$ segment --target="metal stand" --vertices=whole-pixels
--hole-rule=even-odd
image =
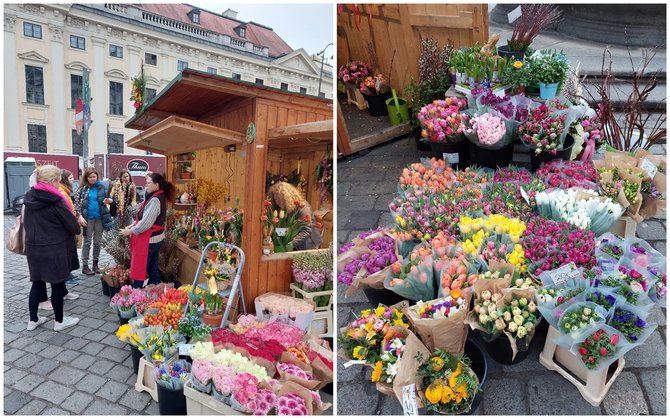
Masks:
[[[200,275],[204,264],[206,264],[207,252],[211,246],[216,245],[220,247],[227,247],[237,251],[239,255],[236,272],[235,276],[229,289],[218,291],[219,296],[226,299],[226,306],[223,317],[221,321],[220,327],[224,327],[227,323],[229,314],[232,307],[232,300],[237,293],[238,295],[238,313],[240,303],[244,314],[247,314],[242,287],[240,284],[241,273],[245,262],[245,255],[242,249],[232,244],[214,241],[209,243],[202,251],[201,257],[198,266],[189,295],[189,301],[194,296]],[[207,283],[200,286],[207,292]],[[187,303],[185,314],[189,307]]]

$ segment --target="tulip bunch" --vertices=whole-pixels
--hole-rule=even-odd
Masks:
[[[492,214],[485,218],[472,218],[465,216],[460,217],[458,226],[463,237],[470,237],[480,231],[484,231],[485,235],[489,236],[494,233],[499,235],[508,234],[512,242],[517,243],[526,229],[525,223],[516,218],[510,218],[497,214]]]
[[[535,196],[537,192],[545,190],[544,184],[538,179],[534,178],[530,183],[522,185],[518,182],[513,181],[501,183],[494,183],[488,187],[486,195],[482,203],[483,207],[483,212],[488,215],[495,213],[511,217],[518,218],[524,221],[530,218],[535,210],[536,204]],[[524,198],[521,188],[525,191],[528,201]]]
[[[462,256],[456,256],[448,261],[443,267],[439,276],[439,282],[441,290],[441,294],[449,294],[451,290],[466,288],[473,285],[478,278],[478,274],[468,274],[468,261]]]
[[[558,150],[562,148],[561,136],[563,132],[566,115],[552,116],[552,112],[547,105],[544,103],[530,113],[527,120],[519,126],[518,133],[525,144],[535,147],[535,153],[539,154],[543,152],[547,152],[555,155]]]
[[[598,361],[607,357],[611,357],[617,352],[617,345],[620,339],[618,335],[613,333],[609,335],[605,329],[600,329],[590,336],[578,345],[578,352],[587,368],[592,369],[597,369],[599,366]]]
[[[479,116],[473,115],[469,120],[470,127],[466,129],[465,134],[470,137],[475,134],[477,139],[475,143],[485,148],[495,146],[504,136],[506,132],[506,127],[504,121],[500,118],[489,113],[485,113]]]
[[[439,192],[445,189],[448,182],[452,181],[452,168],[446,164],[444,160],[440,159],[433,158],[424,162],[415,163],[411,164],[408,168],[404,168],[399,179],[399,189],[403,191],[408,190],[417,190],[419,189],[430,192]]]
[[[536,177],[530,172],[526,169],[522,167],[508,166],[509,167],[499,168],[495,171],[493,179],[493,183],[504,183],[512,181],[514,182],[518,182],[522,184],[530,184]]]
[[[597,190],[598,186],[599,175],[591,161],[576,161],[555,160],[542,164],[536,171],[536,175],[542,179],[548,187],[567,189],[574,187]]]
[[[395,241],[390,237],[385,235],[372,240],[367,248],[368,252],[362,254],[345,265],[344,269],[338,276],[338,281],[347,285],[349,285],[353,282],[354,278],[361,275],[365,277],[378,272],[384,268],[397,261]]]
[[[391,265],[392,274],[392,278],[390,282],[390,286],[395,286],[403,282],[411,276],[418,279],[420,283],[427,284],[429,279],[432,280],[432,268],[425,269],[427,268],[420,269],[419,264],[425,263],[428,257],[432,258],[432,248],[429,246],[422,245],[414,248],[406,261],[398,260]],[[432,263],[428,266],[422,266],[425,267],[432,267]]]
[[[462,118],[460,110],[466,106],[465,100],[454,97],[443,100],[436,100],[432,103],[422,107],[417,116],[423,129],[421,133],[422,137],[434,142],[457,142],[462,138],[463,130]]]

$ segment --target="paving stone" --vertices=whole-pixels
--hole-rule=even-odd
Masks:
[[[644,344],[633,349],[625,355],[626,364],[625,368],[646,367],[661,367],[665,368],[666,364],[666,359],[665,355],[659,355],[659,353],[665,353],[666,347],[660,335],[658,330],[655,330],[649,337]]]
[[[383,212],[377,224],[377,226],[386,226],[395,224],[395,221],[390,211],[385,211],[387,212]]]
[[[17,382],[13,386],[14,389],[28,393],[45,381],[45,379],[39,376],[29,374]]]
[[[666,315],[664,311],[661,307],[657,306],[653,307],[655,308],[652,308],[647,319],[648,322],[656,323],[660,326],[666,326]]]
[[[4,371],[4,385],[11,386],[28,375],[28,373],[22,370],[11,368]]]
[[[58,362],[48,358],[42,360],[32,367],[31,366],[30,372],[39,375],[46,376],[59,366]]]
[[[66,385],[74,385],[78,382],[85,376],[86,376],[86,372],[66,365],[62,365],[55,370],[51,373],[50,378],[57,382],[62,383]]]
[[[602,404],[603,412],[609,415],[648,415],[649,411],[641,388],[633,372],[623,371],[613,383]]]
[[[640,238],[647,240],[664,240],[666,236],[666,230],[660,222],[656,221],[646,221],[637,225],[636,235]]]
[[[99,360],[95,363],[89,367],[89,370],[97,374],[105,375],[111,369],[118,364],[105,359],[101,360]]]
[[[80,380],[75,386],[78,390],[93,394],[96,392],[106,383],[107,379],[97,375],[89,373]]]
[[[151,397],[148,393],[144,392],[139,392],[131,389],[122,396],[119,402],[119,404],[126,406],[134,411],[140,411],[144,409],[148,404],[151,399]]]
[[[666,370],[662,369],[663,370],[645,371],[641,371],[639,374],[640,381],[642,382],[642,386],[649,400],[650,413],[654,415],[667,415],[667,407],[666,403],[667,391],[667,381]]]
[[[389,415],[402,416],[404,415],[404,411],[402,406],[395,396],[384,396],[381,400],[381,406],[378,411],[375,411],[376,414],[383,415]]]
[[[93,331],[93,329],[89,327],[83,326],[81,326],[81,321],[77,326],[73,327],[68,330],[67,339],[61,344],[64,344],[72,339],[72,337],[84,337]]]
[[[364,366],[358,365],[353,365],[347,368],[344,367],[345,361],[338,357],[337,372],[337,377],[338,385],[345,386],[342,384],[350,381],[359,380],[363,379]]]
[[[348,192],[348,196],[372,196],[373,192],[373,188],[375,187],[375,183],[365,182],[350,182],[351,186]]]
[[[370,198],[366,196],[348,196],[342,198],[338,200],[338,208],[341,207],[344,209],[357,210],[373,210],[375,200]]]
[[[106,374],[107,377],[120,382],[124,382],[132,375],[134,375],[134,370],[132,369],[132,359],[129,367],[122,365],[118,365],[113,368],[108,372]]]
[[[158,404],[157,402],[151,401],[149,405],[144,409],[143,414],[150,415],[159,415],[159,411]]]
[[[126,348],[126,343],[121,342],[116,336],[115,333],[105,333],[105,337],[100,340],[100,342],[109,346],[110,346],[123,349]],[[99,332],[101,331],[96,331]]]
[[[112,402],[116,402],[129,389],[127,385],[114,381],[109,381],[104,384],[95,394]]]
[[[39,354],[48,347],[49,347],[49,344],[42,342],[38,341],[34,341],[33,343],[25,347],[25,351],[35,354]]]
[[[58,346],[60,347],[64,345],[73,338],[69,335],[64,333],[55,333],[47,342],[49,345],[54,346]],[[79,327],[75,327],[71,329],[75,329]]]
[[[382,183],[376,183],[373,190],[373,194],[380,195],[391,194],[397,192],[397,184],[395,183],[389,182],[386,182]],[[400,172],[397,173],[400,174]]]
[[[69,413],[59,408],[53,407],[51,407],[44,410],[43,415],[69,415]]]
[[[25,350],[26,347],[34,343],[34,339],[30,337],[22,336],[11,343],[9,344],[11,347]],[[23,329],[25,332],[25,326],[24,324]]]
[[[59,405],[73,393],[74,390],[62,384],[49,380],[47,380],[39,386],[31,391],[30,394],[34,396],[42,399],[57,405]]]
[[[87,318],[83,318],[80,322],[81,325],[94,329],[98,329],[101,326],[105,324],[105,321],[99,319],[88,317]]]
[[[30,368],[43,359],[41,357],[35,354],[30,353],[26,353],[25,355],[14,361],[14,366],[26,369]]]
[[[105,347],[104,345],[96,342],[91,342],[85,346],[81,348],[81,351],[85,353],[90,355],[95,356]]]
[[[14,414],[22,408],[32,400],[32,398],[29,394],[19,391],[15,390],[4,396],[4,412],[8,414]]]
[[[53,330],[54,323],[53,318],[49,318],[52,320],[46,323],[36,330],[35,339],[41,341],[46,342],[52,338],[56,334]]]
[[[384,178],[384,172],[379,170],[372,170],[368,167],[362,167],[358,168],[351,168],[344,170],[347,171],[344,175],[354,180],[358,179],[359,180],[363,179],[372,183],[380,181]],[[339,176],[339,169],[338,174]]]
[[[84,346],[89,343],[89,341],[83,338],[77,337],[73,337],[75,338],[71,338],[68,342],[63,345],[66,348],[73,350],[78,350],[82,348]]]
[[[5,345],[6,345],[14,341],[19,338],[21,337],[17,334],[5,332],[3,336]]]
[[[550,373],[552,374],[535,376],[531,375],[527,376],[529,399],[529,415],[600,415],[600,408],[594,407],[584,400],[575,386],[557,373]],[[546,401],[551,398],[551,402]]]
[[[365,302],[369,301],[368,300],[365,294],[361,291],[356,292],[351,295],[346,296],[346,286],[338,284],[337,288],[338,290],[337,296],[339,303]]]
[[[89,340],[99,342],[111,335],[107,332],[102,331],[98,330],[94,330],[89,333],[83,337]],[[118,338],[115,339],[118,341]]]
[[[105,332],[109,334],[110,333],[115,334],[119,327],[118,323],[116,323],[106,322],[106,323],[99,327],[98,326],[98,330]]]
[[[55,355],[55,360],[59,361],[59,362],[68,364],[75,359],[80,355],[79,353],[73,350],[64,349],[61,353],[56,356]]]
[[[385,212],[383,211],[389,211],[389,205],[393,200],[395,196],[395,194],[383,194],[378,196],[376,201],[374,205],[374,210]]]
[[[525,390],[523,380],[517,379],[496,379],[494,380],[486,378],[484,392],[480,394],[482,398],[480,410],[484,414],[507,415],[529,415],[528,406],[525,397]]]
[[[108,359],[117,363],[117,364],[123,362],[124,359],[130,355],[130,351],[112,347],[106,347],[100,352],[98,356],[104,358]]]
[[[69,362],[70,365],[79,369],[88,369],[92,364],[96,362],[96,358],[92,356],[85,354],[80,354],[77,358],[70,363]]]
[[[365,230],[365,228],[372,229],[376,226],[379,219],[379,212],[375,211],[352,211],[350,217],[346,223],[343,227],[350,229],[361,229]]]
[[[41,400],[37,399],[32,399],[29,403],[19,410],[16,414],[19,415],[37,415],[41,413],[47,405],[46,403]]]
[[[382,395],[375,389],[375,386],[366,381],[361,383],[352,383],[345,385],[338,385],[338,399],[342,400],[346,400],[346,402],[341,401],[337,403],[337,415],[353,415],[360,414],[362,406],[370,414],[372,410],[376,413],[376,408]]]
[[[23,356],[27,353],[24,351],[16,348],[12,348],[4,352],[4,356],[3,358],[5,362],[9,362],[12,363]]]
[[[76,302],[77,305],[82,306],[88,308],[92,307],[92,306],[96,305],[96,302],[92,300],[88,300],[83,298],[79,298]]]
[[[658,251],[662,254],[667,254],[666,243],[666,241],[655,241],[651,243],[652,247]]]
[[[105,400],[99,399],[95,399],[85,410],[82,415],[128,415],[128,410],[122,406]]]

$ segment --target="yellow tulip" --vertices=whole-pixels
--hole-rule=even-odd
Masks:
[[[382,372],[383,366],[382,362],[378,361],[375,365],[374,369],[372,373],[371,381],[373,382],[377,382],[380,380]]]
[[[279,214],[279,218],[282,219],[285,217],[285,212],[284,210],[280,210]]]
[[[384,313],[386,308],[384,306],[380,306],[375,309],[375,315],[379,317],[382,317]]]

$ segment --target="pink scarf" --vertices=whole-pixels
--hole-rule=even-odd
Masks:
[[[34,189],[48,192],[58,196],[62,199],[74,216],[75,213],[74,208],[72,205],[58,189],[51,185],[41,181],[39,181],[35,184]]]

